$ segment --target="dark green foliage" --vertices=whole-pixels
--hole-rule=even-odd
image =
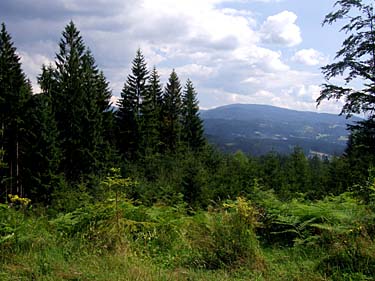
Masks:
[[[329,193],[324,194],[335,194],[337,195],[349,190],[352,187],[353,171],[356,167],[351,167],[347,159],[343,158],[339,158],[335,157],[330,161],[330,165],[328,167],[328,176],[327,183],[325,187]]]
[[[121,93],[121,98],[118,103],[119,108],[116,114],[117,126],[117,145],[120,152],[129,161],[139,160],[143,161],[158,153],[176,153],[181,150],[185,149],[189,149],[197,151],[203,147],[205,143],[202,122],[199,117],[199,109],[195,91],[192,82],[188,81],[182,98],[181,85],[179,79],[175,71],[173,69],[163,93],[160,82],[160,78],[155,67],[149,76],[146,63],[141,50],[138,50],[135,58],[133,61],[132,72],[128,77]]]
[[[6,168],[5,162],[4,161],[4,157],[5,151],[2,149],[0,149],[0,169]],[[3,134],[1,129],[0,131],[0,135],[2,135]],[[2,184],[2,182],[3,178],[2,177],[0,184]]]
[[[70,182],[75,182],[88,175],[93,174],[99,175],[103,173],[110,156],[110,148],[107,138],[106,125],[110,124],[110,117],[108,113],[111,95],[104,77],[95,64],[92,54],[87,50],[79,32],[72,21],[65,28],[59,45],[60,50],[56,57],[56,69],[41,75],[46,77],[51,76],[48,92],[51,96],[53,112],[54,112],[59,133],[59,141],[62,153],[61,166],[62,171]]]
[[[57,56],[56,64],[57,68],[55,72],[57,89],[52,97],[52,101],[55,115],[59,132],[59,139],[63,156],[61,163],[62,170],[69,181],[77,181],[85,172],[86,167],[80,167],[81,160],[85,161],[85,147],[80,147],[81,139],[83,136],[83,129],[80,124],[87,115],[84,97],[84,89],[82,86],[82,82],[83,71],[82,67],[84,58],[85,47],[82,38],[79,33],[74,24],[70,21],[63,32],[59,46],[60,50]]]
[[[109,146],[111,145],[109,137],[111,136],[112,113],[110,110],[110,106],[111,92],[103,72],[99,71],[95,63],[95,61],[90,51],[86,51],[85,55],[83,58],[83,65],[84,77],[83,86],[86,103],[86,115],[81,124],[84,134],[82,139],[85,144],[87,153],[91,158],[87,157],[86,163],[81,163],[84,165],[91,166],[91,171],[89,170],[87,174],[103,175],[107,169],[113,155],[113,149]]]
[[[349,126],[351,133],[348,143],[348,146],[346,150],[346,154],[350,157],[351,156],[355,156],[355,154],[360,154],[364,156],[365,153],[369,154],[373,156],[375,155],[375,120],[369,119],[356,123],[358,124]]]
[[[375,163],[374,157],[375,149],[375,132],[374,128],[375,118],[375,30],[375,16],[374,5],[361,0],[341,0],[336,2],[337,9],[329,14],[325,17],[324,24],[331,24],[341,21],[345,22],[341,29],[348,35],[342,44],[342,47],[336,52],[336,62],[323,67],[323,72],[327,80],[339,76],[343,77],[345,85],[324,84],[321,94],[317,101],[319,105],[324,99],[344,99],[345,103],[340,114],[345,114],[349,117],[353,114],[357,114],[362,113],[366,115],[367,120],[357,122],[357,125],[349,126],[351,133],[347,151],[349,161],[358,173],[356,176],[364,175],[366,170]],[[357,178],[358,181],[363,183],[363,178]]]
[[[209,172],[202,160],[203,160],[202,156],[193,152],[189,152],[185,154],[183,161],[181,184],[181,193],[182,193],[184,202],[186,202],[187,206],[192,209],[200,209],[208,205],[209,194],[206,189],[208,188],[208,180],[210,179]]]
[[[307,193],[309,198],[313,199],[318,198],[323,198],[327,193],[327,187],[330,186],[329,193],[337,195],[343,191],[348,189],[348,186],[343,185],[341,190],[339,192],[333,188],[328,183],[329,174],[329,170],[330,164],[328,160],[322,160],[315,156],[309,159],[309,172],[311,181],[310,183],[310,187]]]
[[[52,110],[50,95],[42,94],[33,95],[28,104],[28,117],[27,122],[29,130],[27,132],[28,150],[25,156],[25,161],[27,168],[25,171],[25,185],[26,189],[25,196],[31,199],[33,203],[42,202],[46,204],[50,203],[52,193],[58,182],[60,160],[62,156],[59,148],[57,127]]]
[[[233,155],[227,155],[221,156],[219,161],[214,166],[210,168],[208,174],[210,177],[206,180],[207,184],[205,188],[206,196],[212,200],[218,202],[229,199],[234,200],[239,196],[251,197],[254,183],[256,180],[256,164],[251,157],[245,155],[240,151]]]
[[[344,32],[349,36],[344,41],[340,50],[337,51],[336,56],[337,62],[328,65],[323,68],[323,72],[328,80],[337,76],[345,76],[344,80],[347,86],[351,82],[357,80],[361,80],[362,89],[358,90],[353,87],[344,86],[339,86],[331,84],[324,84],[320,97],[318,99],[318,104],[325,99],[338,99],[345,98],[346,103],[342,109],[342,114],[350,115],[354,113],[369,113],[369,119],[374,119],[375,99],[375,95],[374,91],[375,83],[375,65],[374,67],[375,55],[374,51],[375,43],[375,18],[373,5],[368,4],[361,0],[340,0],[335,3],[337,10],[327,15],[324,20],[323,24],[331,24],[342,20],[346,22],[340,30]]]
[[[128,159],[136,159],[141,148],[140,143],[142,137],[141,126],[141,111],[143,99],[149,100],[147,82],[149,77],[146,63],[143,55],[140,49],[138,49],[132,65],[132,73],[128,76],[121,93],[121,98],[118,104],[119,108],[117,112],[118,140],[118,150]]]
[[[346,152],[346,156],[348,164],[351,168],[351,172],[352,176],[350,183],[353,184],[364,184],[368,177],[368,173],[369,167],[373,167],[375,164],[375,123],[374,119],[368,119],[351,126],[350,125],[351,134],[349,138],[348,145]]]
[[[181,89],[180,81],[174,69],[170,75],[170,76],[167,84],[164,91],[164,101],[162,110],[163,122],[162,126],[163,126],[162,134],[163,138],[164,151],[169,152],[175,152],[181,143],[181,117],[183,105],[182,106]]]
[[[139,182],[133,198],[139,200],[143,203],[149,205],[157,202],[161,202],[168,205],[181,202],[181,197],[191,207],[195,209],[204,208],[213,203],[242,196],[246,198],[252,198],[257,196],[257,186],[264,190],[273,190],[279,199],[289,201],[295,198],[305,198],[311,200],[319,200],[328,195],[338,195],[346,191],[353,190],[356,175],[367,178],[368,171],[360,175],[355,168],[350,169],[348,160],[344,158],[333,158],[329,160],[322,160],[317,157],[309,159],[297,148],[292,156],[283,156],[273,153],[260,158],[255,158],[238,151],[235,155],[224,155],[208,146],[200,152],[185,151],[178,154],[148,156],[137,162],[127,163],[125,167],[126,175],[135,179]]]
[[[194,165],[196,163],[192,163],[191,166],[188,166],[182,179],[182,192],[184,196],[184,200],[190,207],[199,206],[197,203],[198,203],[199,198],[202,194],[202,184],[199,179],[200,166]]]
[[[287,179],[286,184],[283,188],[282,193],[285,198],[289,198],[298,192],[302,193],[306,193],[310,191],[309,189],[311,181],[310,171],[308,161],[306,157],[301,149],[297,147],[287,160],[286,163],[286,169],[285,171]]]
[[[160,151],[161,141],[162,120],[162,116],[163,96],[162,87],[160,83],[160,78],[155,67],[154,67],[151,73],[148,81],[146,94],[143,99],[141,110],[142,116],[142,140],[143,154],[148,155]]]
[[[116,137],[118,150],[123,155],[128,159],[134,159],[137,151],[137,141],[139,138],[138,129],[138,125],[136,117],[135,106],[134,100],[129,96],[129,90],[127,85],[125,84],[123,89],[121,93],[122,99],[120,99],[118,104],[119,108],[116,113],[116,117],[117,127],[118,128]]]
[[[284,168],[285,162],[287,157],[278,154],[274,152],[271,152],[266,155],[260,158],[260,170],[261,174],[262,184],[273,190],[278,194],[280,194],[286,184],[286,175],[284,172]]]
[[[23,173],[26,168],[23,163],[24,155],[27,149],[26,142],[26,133],[28,130],[25,125],[27,108],[27,104],[31,96],[31,87],[30,83],[26,78],[21,68],[20,58],[16,53],[16,49],[13,45],[11,37],[6,30],[4,22],[1,26],[0,37],[0,129],[2,132],[0,140],[0,147],[3,153],[2,160],[7,166],[0,168],[0,194],[16,193],[20,195],[24,195],[23,181]]]
[[[183,94],[182,101],[183,105],[182,114],[182,139],[186,144],[188,148],[197,151],[201,149],[205,145],[205,140],[203,136],[204,131],[202,121],[199,116],[199,109],[197,97],[196,98],[197,94],[191,81],[188,78]]]

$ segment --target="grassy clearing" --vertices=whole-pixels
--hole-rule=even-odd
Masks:
[[[0,216],[0,280],[278,280],[372,280],[375,272],[375,247],[372,239],[374,215],[370,209],[356,201],[348,194],[315,202],[294,201],[287,204],[280,202],[270,193],[264,193],[256,204],[239,197],[236,201],[229,201],[219,207],[188,214],[184,206],[159,206],[147,207],[135,204],[123,198],[116,202],[112,200],[87,205],[74,211],[53,216],[42,215],[36,210],[18,210],[1,205]]]

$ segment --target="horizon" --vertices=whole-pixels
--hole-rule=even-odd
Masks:
[[[233,104],[228,104],[210,108],[200,108],[200,110],[206,111],[210,110],[214,110],[220,108],[232,106],[241,105],[245,105],[254,106],[252,105],[260,106],[271,107],[285,110],[292,111],[307,113],[326,114],[330,115],[334,115],[338,117],[341,117],[346,119],[349,120],[352,118],[364,119],[364,118],[358,115],[353,114],[352,116],[347,118],[344,114],[337,113],[323,112],[316,111],[306,110],[293,109],[284,107],[267,104],[247,103],[231,103]]]

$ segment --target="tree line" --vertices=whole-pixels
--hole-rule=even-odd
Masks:
[[[196,91],[191,80],[187,80],[184,89],[174,69],[164,90],[161,85],[158,73],[155,66],[150,73],[141,50],[137,51],[131,71],[125,82],[118,105],[118,110],[113,110],[111,102],[111,91],[103,72],[99,69],[91,52],[84,42],[74,23],[70,22],[63,31],[54,65],[42,66],[42,71],[38,78],[41,92],[33,95],[31,84],[22,70],[19,56],[4,23],[1,25],[0,42],[1,83],[0,108],[1,120],[0,149],[1,197],[6,199],[8,194],[32,197],[34,200],[48,202],[55,186],[61,185],[61,181],[71,184],[82,182],[89,182],[95,178],[104,176],[110,167],[122,160],[132,161],[162,153],[174,153],[187,149],[197,151],[205,145],[202,122],[199,116],[199,109]]]
[[[174,69],[163,89],[156,67],[149,69],[141,50],[137,50],[130,73],[125,82],[115,111],[110,101],[112,94],[103,72],[99,69],[91,52],[86,46],[73,22],[69,23],[63,31],[54,65],[43,66],[37,79],[42,93],[32,94],[31,84],[22,70],[20,61],[10,35],[2,23],[0,37],[0,200],[5,201],[9,194],[17,194],[45,204],[56,204],[64,208],[73,209],[87,200],[100,200],[103,179],[110,175],[113,167],[120,168],[122,178],[131,177],[136,184],[126,187],[126,196],[150,205],[160,202],[170,204],[183,203],[195,208],[205,207],[226,199],[234,199],[238,196],[256,196],[256,189],[271,190],[281,199],[305,198],[315,200],[349,191],[356,192],[363,200],[369,200],[369,192],[363,188],[374,175],[375,156],[374,151],[374,66],[375,18],[372,6],[359,1],[337,0],[338,10],[326,16],[325,24],[330,24],[338,20],[346,19],[353,10],[357,9],[358,17],[354,17],[343,29],[350,34],[335,58],[341,60],[322,68],[327,80],[317,101],[346,98],[342,114],[366,113],[368,118],[351,127],[347,150],[343,156],[331,159],[307,158],[298,147],[292,154],[284,156],[273,153],[257,158],[239,152],[232,155],[223,154],[206,142],[200,117],[197,96],[193,83],[188,79],[183,87]],[[366,82],[361,90],[330,84],[328,79],[345,74],[349,75],[343,79],[348,83],[358,78]]]

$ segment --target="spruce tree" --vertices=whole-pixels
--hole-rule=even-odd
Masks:
[[[333,24],[340,21],[344,22],[340,31],[346,32],[347,37],[343,42],[341,48],[336,52],[335,62],[327,65],[322,68],[324,76],[328,82],[322,85],[322,91],[317,101],[319,105],[322,101],[332,99],[345,101],[340,114],[345,114],[349,117],[354,114],[362,114],[366,115],[367,120],[359,122],[354,126],[349,126],[355,142],[351,143],[350,150],[358,148],[360,153],[373,154],[375,150],[375,50],[375,13],[373,1],[351,0],[340,0],[335,2],[334,6],[336,10],[326,15],[323,24]],[[343,79],[343,83],[337,83],[339,77]],[[330,83],[333,77],[337,80]],[[375,163],[374,159],[370,162]]]
[[[199,109],[198,102],[197,97],[196,99],[197,94],[194,88],[193,84],[190,79],[188,79],[184,90],[183,97],[182,122],[182,135],[184,143],[189,147],[187,148],[197,151],[201,149],[205,144],[203,125],[202,121],[199,116]]]
[[[25,131],[26,133],[25,122],[27,116],[25,115],[27,102],[31,97],[32,92],[30,83],[23,72],[21,68],[20,58],[17,54],[10,35],[7,31],[4,23],[2,23],[0,34],[0,127],[2,133],[0,137],[0,146],[3,155],[2,158],[6,165],[6,168],[1,168],[1,193],[15,193],[21,196],[25,195],[22,183],[22,178],[24,169],[23,160],[25,152],[27,148],[25,144],[26,142]]]
[[[143,55],[140,49],[138,49],[132,65],[132,73],[128,76],[121,93],[121,98],[118,104],[119,108],[117,113],[118,135],[118,147],[123,156],[128,159],[136,159],[140,150],[141,134],[141,108],[143,99],[147,96],[147,81],[149,77],[146,63]]]
[[[69,182],[74,182],[91,175],[101,175],[103,171],[104,162],[103,155],[107,154],[108,146],[104,140],[105,131],[104,127],[103,114],[105,114],[105,108],[109,108],[109,102],[110,94],[107,88],[107,84],[101,75],[90,52],[86,48],[79,32],[72,21],[70,22],[63,31],[61,40],[59,45],[60,49],[56,57],[56,69],[54,72],[55,83],[56,89],[52,90],[52,105],[58,128],[62,154],[61,168]]]
[[[58,170],[61,157],[58,141],[58,133],[56,124],[52,110],[51,101],[51,97],[44,93],[45,90],[41,84],[42,94],[33,95],[28,105],[28,118],[27,122],[28,126],[27,136],[28,144],[28,149],[25,158],[25,164],[27,167],[24,178],[27,185],[26,196],[34,202],[41,202],[46,204],[50,203],[51,195],[58,183],[60,179],[58,175]],[[44,80],[43,83],[48,82]]]
[[[181,121],[182,109],[181,88],[180,81],[174,69],[170,75],[170,76],[164,92],[164,100],[162,113],[163,115],[163,142],[165,150],[169,152],[176,152],[177,148],[179,148],[181,140]]]
[[[118,103],[118,111],[116,112],[117,130],[117,147],[120,153],[127,159],[132,159],[136,154],[138,135],[138,125],[135,110],[135,103],[133,98],[129,95],[128,86],[125,84],[121,93],[121,98]]]
[[[80,163],[83,159],[84,153],[81,148],[81,140],[83,133],[81,125],[85,112],[85,107],[83,98],[82,75],[83,77],[82,64],[85,48],[82,38],[79,32],[71,21],[62,33],[62,37],[59,44],[60,50],[56,57],[56,74],[57,89],[53,91],[52,102],[55,116],[59,133],[59,140],[61,144],[61,148],[63,157],[61,163],[61,169],[70,181],[77,180],[87,171],[82,171]]]
[[[160,78],[155,67],[154,67],[149,78],[147,91],[143,101],[141,109],[142,123],[142,145],[144,148],[144,154],[152,154],[158,151],[158,147],[160,146],[161,117],[161,112],[163,101],[163,96],[162,87],[160,83]]]
[[[339,61],[327,65],[322,68],[323,73],[328,81],[333,78],[343,77],[344,83],[337,85],[330,83],[323,84],[323,88],[318,99],[318,104],[325,100],[345,98],[345,103],[341,113],[349,116],[358,113],[367,113],[370,120],[375,118],[375,19],[374,5],[361,0],[340,0],[335,2],[337,9],[326,16],[323,24],[332,24],[341,21],[345,22],[341,30],[345,32],[348,37],[343,41],[341,49],[337,51],[335,59]],[[358,85],[350,85],[353,81],[358,81]]]
[[[285,166],[285,172],[287,176],[287,184],[286,189],[282,190],[286,199],[293,194],[297,192],[302,193],[307,193],[309,190],[311,177],[310,172],[308,160],[304,154],[303,150],[299,147],[295,147],[293,152],[288,159]]]
[[[112,93],[109,87],[109,84],[105,77],[103,72],[100,71],[97,81],[98,90],[97,103],[98,106],[102,115],[102,123],[104,130],[104,145],[108,153],[107,158],[109,157],[112,160],[106,159],[111,163],[115,157],[116,151],[115,120],[115,115],[113,109],[111,108],[112,104],[111,99]]]
[[[0,141],[2,145],[0,148],[0,192],[7,196],[7,194],[5,186],[6,176],[5,178],[6,172],[6,167],[7,167],[4,159],[5,155],[5,151],[3,145],[3,140],[4,136],[3,131],[4,130],[0,129]],[[1,100],[0,102],[1,104]],[[0,198],[1,200],[1,196]]]
[[[95,163],[92,168],[88,173],[93,174],[103,174],[112,155],[112,151],[108,138],[107,140],[108,132],[106,125],[110,125],[110,103],[111,93],[109,89],[108,84],[102,72],[98,68],[95,63],[95,60],[90,50],[87,50],[83,58],[83,86],[84,98],[87,106],[86,111],[87,116],[82,121],[81,125],[86,133],[83,135],[84,143],[86,143],[86,148],[88,157],[86,158],[87,162],[86,165],[90,165],[90,163]]]

